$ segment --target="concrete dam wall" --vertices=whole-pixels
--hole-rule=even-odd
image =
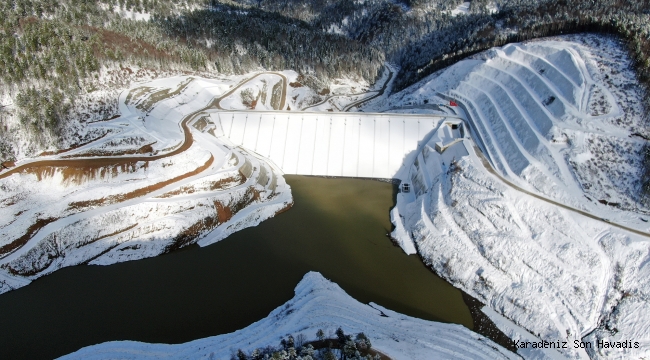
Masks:
[[[215,124],[214,134],[219,137],[226,137],[235,145],[244,147],[270,159],[287,174],[382,178],[393,178],[404,162],[406,156],[418,148],[418,142],[431,134],[444,118],[434,115],[385,114],[369,113],[318,113],[292,112],[220,111],[210,114],[210,121]]]

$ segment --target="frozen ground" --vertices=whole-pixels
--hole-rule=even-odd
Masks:
[[[428,143],[421,147],[408,172],[398,174],[403,183],[411,184],[412,192],[397,194],[397,208],[390,214],[396,226],[393,235],[408,253],[417,251],[429,266],[450,282],[487,304],[486,313],[514,340],[568,341],[568,349],[552,350],[520,349],[520,354],[533,358],[642,358],[650,356],[649,281],[650,239],[584,216],[512,188],[488,170],[494,168],[499,175],[526,191],[632,228],[648,232],[647,210],[640,202],[637,182],[643,142],[632,134],[642,129],[639,89],[622,45],[612,38],[585,35],[508,45],[459,63],[396,95],[380,106],[388,108],[447,102],[451,97],[461,104],[458,114],[466,116],[473,132],[455,130],[443,123]],[[595,348],[598,341],[637,343],[639,348]],[[593,349],[574,348],[575,341],[591,342]]]
[[[107,264],[153,256],[187,245],[201,239],[201,246],[217,241],[242,228],[255,225],[291,205],[291,195],[279,169],[262,158],[213,135],[214,125],[208,120],[210,111],[214,111],[214,100],[231,87],[226,81],[179,77],[145,83],[124,92],[120,99],[120,118],[92,124],[106,131],[107,135],[98,140],[64,153],[22,161],[18,165],[32,165],[22,171],[0,178],[3,195],[0,206],[0,293],[25,285],[36,278],[65,266],[81,264]],[[189,139],[184,136],[183,121],[192,133],[191,146],[184,150],[182,144]],[[109,159],[104,155],[121,155]],[[68,158],[66,163],[56,162]]]
[[[337,285],[327,280],[320,273],[309,272],[295,288],[295,297],[273,311],[265,318],[233,333],[216,336],[176,345],[151,344],[129,341],[109,342],[84,348],[60,359],[159,359],[163,358],[184,359],[227,359],[240,348],[248,354],[255,349],[269,346],[277,346],[282,338],[292,335],[296,338],[301,332],[309,341],[316,340],[315,333],[321,328],[328,337],[334,337],[334,332],[339,326],[347,333],[364,332],[371,340],[373,348],[380,351],[395,360],[428,360],[433,358],[456,359],[509,359],[517,357],[489,340],[459,325],[438,323],[419,319],[397,313],[372,303],[368,305],[360,303],[348,295]]]

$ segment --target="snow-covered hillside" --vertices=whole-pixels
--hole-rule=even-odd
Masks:
[[[0,203],[0,292],[6,292],[62,267],[86,263],[106,264],[152,256],[184,246],[203,238],[203,244],[217,241],[242,228],[255,225],[291,205],[291,195],[280,170],[256,155],[217,138],[210,132],[214,125],[209,120],[209,111],[215,111],[215,103],[231,86],[218,80],[195,79],[191,77],[178,77],[141,84],[123,93],[120,99],[120,118],[94,123],[106,135],[95,141],[68,151],[19,162],[16,168],[0,173],[0,186],[4,195]]]
[[[520,187],[566,204],[638,229],[650,229],[647,216],[650,212],[640,201],[641,152],[646,140],[637,135],[644,132],[642,119],[641,92],[625,50],[614,39],[583,35],[572,42],[562,40],[510,45],[489,51],[477,59],[463,61],[449,68],[440,76],[435,76],[393,97],[393,101],[420,102],[439,93],[459,101],[468,112],[478,144],[499,174]]]
[[[622,47],[609,37],[576,36],[506,46],[457,64],[396,95],[383,106],[394,107],[405,103],[440,102],[455,98],[462,106],[458,113],[467,118],[464,133],[454,133],[443,124],[428,143],[422,146],[408,173],[400,174],[401,182],[411,184],[412,192],[399,194],[391,217],[396,226],[393,235],[407,252],[417,252],[441,276],[488,305],[486,312],[514,340],[568,341],[568,349],[553,350],[521,349],[520,353],[529,357],[562,355],[573,358],[642,358],[650,355],[650,286],[648,282],[650,237],[627,232],[608,223],[553,204],[552,200],[647,233],[646,212],[639,201],[637,181],[644,141],[632,136],[641,125],[638,87]],[[638,348],[596,348],[598,341],[638,342]],[[591,342],[593,349],[574,348],[574,340]],[[525,191],[519,190],[504,182],[503,178]],[[610,56],[618,61],[604,61]]]
[[[257,348],[277,345],[285,336],[302,334],[310,341],[315,339],[316,332],[321,329],[330,337],[339,326],[347,333],[364,332],[371,339],[373,347],[395,360],[426,360],[435,358],[454,359],[504,359],[517,358],[513,354],[487,339],[459,325],[438,323],[419,319],[397,313],[372,303],[368,305],[360,303],[348,295],[337,285],[325,279],[319,273],[309,272],[297,286],[294,298],[273,311],[265,318],[233,333],[211,337],[177,345],[151,344],[129,341],[109,342],[84,348],[60,359],[158,359],[163,358],[186,359],[227,359],[239,348],[248,353]]]
[[[345,105],[346,94],[368,91],[368,85],[364,80],[337,79],[331,84],[321,82],[310,75],[302,75],[293,71],[253,73],[239,76],[223,76],[211,79],[194,76],[166,77],[151,70],[123,68],[119,70],[104,69],[96,84],[101,89],[84,95],[79,108],[74,110],[79,116],[64,132],[70,147],[62,150],[51,148],[34,157],[33,142],[17,132],[15,142],[19,150],[15,169],[0,168],[0,187],[4,194],[0,202],[0,293],[24,285],[33,279],[62,267],[84,263],[105,264],[156,255],[193,242],[213,232],[199,243],[204,245],[221,239],[243,227],[254,225],[290,205],[291,196],[278,168],[254,152],[246,150],[217,135],[214,119],[218,110],[296,110],[318,103],[330,106],[327,93],[337,94],[339,105]],[[120,93],[115,89],[135,80],[141,80]]]

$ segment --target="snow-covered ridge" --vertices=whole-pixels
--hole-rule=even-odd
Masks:
[[[604,221],[586,217],[515,189],[503,181],[502,177],[524,189],[643,231],[648,231],[645,212],[635,198],[634,181],[641,160],[636,149],[643,144],[629,136],[642,123],[637,108],[633,74],[622,68],[630,60],[623,57],[617,62],[607,63],[603,51],[616,58],[624,51],[609,39],[584,37],[510,45],[490,51],[485,58],[463,61],[394,97],[415,102],[438,91],[443,99],[456,98],[467,111],[466,117],[472,131],[450,135],[461,140],[447,147],[437,145],[449,143],[449,129],[441,126],[430,142],[422,146],[408,173],[400,179],[411,186],[411,193],[398,193],[397,206],[390,215],[396,226],[393,235],[407,252],[417,251],[436,272],[455,285],[487,304],[487,313],[514,340],[568,341],[570,348],[559,350],[521,350],[519,354],[535,358],[642,358],[650,355],[650,286],[647,275],[650,267],[649,238],[616,228]],[[595,348],[598,341],[637,341],[640,348],[615,349]],[[576,340],[591,343],[594,348],[587,350],[572,347]],[[621,202],[618,206],[606,205],[594,200],[614,198]],[[494,167],[500,176],[489,172]]]
[[[345,293],[338,285],[327,280],[318,273],[309,272],[297,286],[294,298],[273,311],[265,318],[233,333],[216,336],[176,345],[152,344],[130,341],[109,342],[84,348],[60,359],[158,359],[163,358],[186,359],[220,359],[229,358],[234,350],[241,349],[248,353],[257,348],[278,344],[280,340],[290,334],[296,337],[300,332],[313,341],[318,328],[327,334],[332,333],[339,327],[350,333],[363,332],[370,337],[374,348],[396,360],[410,360],[439,358],[452,359],[504,359],[517,358],[513,354],[487,339],[459,325],[438,323],[419,319],[397,313],[372,303],[368,305],[360,303]]]

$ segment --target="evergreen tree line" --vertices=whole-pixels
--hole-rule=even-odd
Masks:
[[[249,353],[247,353],[240,349],[231,356],[231,360],[381,360],[380,354],[370,355],[372,345],[370,339],[363,333],[359,333],[354,336],[346,334],[340,327],[336,331],[336,338],[330,339],[326,338],[323,330],[319,329],[316,334],[318,340],[310,342],[305,341],[305,336],[301,333],[296,339],[291,335],[281,340],[280,345],[276,347],[270,346],[255,349]]]
[[[122,28],[133,30],[124,25],[125,21],[132,23],[137,22],[122,19],[113,9],[112,1],[70,0],[15,0],[0,2],[0,96],[10,102],[0,104],[0,159],[11,159],[14,155],[13,144],[18,141],[16,132],[22,132],[22,139],[32,143],[31,149],[56,144],[62,137],[78,95],[86,92],[104,65],[134,63],[160,68],[172,64],[180,68],[188,69],[195,68],[195,58],[203,54],[184,45],[165,40],[161,31],[150,31],[154,38],[161,41],[153,45],[138,40],[133,33],[123,32]],[[149,7],[159,4],[160,11],[172,12],[171,1],[161,2],[143,1],[132,1],[134,6]],[[23,129],[10,128],[7,123],[17,116]],[[166,50],[173,54],[157,59],[151,56]],[[120,3],[113,0],[116,7]],[[155,26],[148,26],[155,30]]]
[[[397,77],[396,89],[400,90],[441,69],[463,58],[492,47],[539,37],[582,32],[601,32],[619,35],[628,42],[631,55],[635,62],[640,81],[647,85],[650,74],[650,44],[648,37],[650,30],[650,0],[637,0],[622,2],[615,0],[606,0],[586,2],[574,0],[547,0],[541,1],[515,0],[505,0],[499,13],[491,14],[486,12],[460,17],[449,26],[441,29],[402,49],[390,59],[401,65],[400,76]]]
[[[207,56],[215,65],[217,71],[224,73],[239,73],[258,68],[273,70],[293,69],[301,73],[313,74],[322,79],[326,79],[352,75],[372,81],[376,78],[385,60],[382,51],[371,46],[365,46],[359,42],[339,35],[329,34],[305,22],[283,16],[278,13],[264,11],[259,9],[219,4],[207,8],[176,16],[156,17],[153,21],[171,38],[186,42],[191,46],[199,47],[203,44],[209,44]]]

